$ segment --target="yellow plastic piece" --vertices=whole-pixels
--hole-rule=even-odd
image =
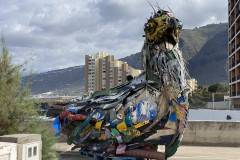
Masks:
[[[137,137],[141,135],[140,131],[134,128],[133,127],[132,132],[134,137]]]
[[[123,131],[127,131],[127,126],[125,122],[123,122],[117,125],[117,127],[118,131],[122,132]]]
[[[139,123],[136,125],[134,125],[135,128],[139,128],[149,123],[149,120],[145,121],[144,121],[140,123]]]
[[[105,134],[101,134],[101,136],[97,139],[105,141],[106,139],[107,141],[107,138]]]
[[[101,131],[101,128],[103,121],[100,121],[96,122],[96,123],[94,128],[100,131]]]

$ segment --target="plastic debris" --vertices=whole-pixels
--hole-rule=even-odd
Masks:
[[[159,156],[164,159],[173,155],[179,146],[185,129],[187,125],[188,103],[188,87],[186,81],[189,77],[182,54],[178,47],[180,30],[182,29],[182,23],[169,12],[159,9],[156,13],[154,10],[154,15],[150,17],[144,26],[145,36],[146,37],[142,48],[142,55],[144,72],[137,77],[129,79],[129,81],[109,90],[104,90],[92,93],[88,93],[85,98],[78,101],[73,105],[65,107],[63,113],[58,116],[53,126],[56,130],[68,135],[68,144],[75,144],[77,149],[79,146],[88,152],[96,152],[106,157],[118,155],[137,156],[144,158],[155,158]],[[157,153],[155,147],[149,147],[149,143],[153,146],[164,145],[166,149],[165,153]]]

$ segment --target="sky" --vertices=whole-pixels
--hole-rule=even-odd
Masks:
[[[144,40],[143,35],[143,27],[153,11],[147,0],[38,0],[0,0],[0,31],[6,38],[6,42],[10,52],[13,56],[13,63],[20,64],[27,60],[31,59],[26,68],[31,69],[35,72],[39,73],[57,69],[61,69],[85,64],[85,54],[95,54],[102,51],[115,56],[116,58],[120,58],[134,54],[140,51]],[[157,2],[162,9],[167,10],[171,9],[175,16],[182,21],[184,29],[191,29],[213,23],[227,22],[227,12],[228,0],[148,0],[154,6]]]

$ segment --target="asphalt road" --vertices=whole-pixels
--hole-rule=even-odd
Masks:
[[[240,160],[240,147],[214,147],[196,146],[180,146],[177,152],[173,157],[167,159],[170,160]],[[71,151],[71,146],[69,146],[65,143],[59,143],[55,145],[55,147],[60,155],[60,160],[93,160],[90,158],[83,157],[79,155],[77,149],[75,150],[77,151]],[[163,151],[165,147],[159,147],[159,151]]]

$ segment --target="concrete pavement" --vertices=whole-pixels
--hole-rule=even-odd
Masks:
[[[177,152],[173,157],[169,158],[169,160],[240,160],[240,147],[216,147],[198,146],[180,146]],[[83,157],[79,156],[77,148],[75,151],[70,151],[73,146],[73,145],[70,146],[65,143],[56,143],[55,147],[60,156],[60,160],[90,160],[90,158]],[[160,145],[159,150],[160,151],[164,151],[164,147]]]

